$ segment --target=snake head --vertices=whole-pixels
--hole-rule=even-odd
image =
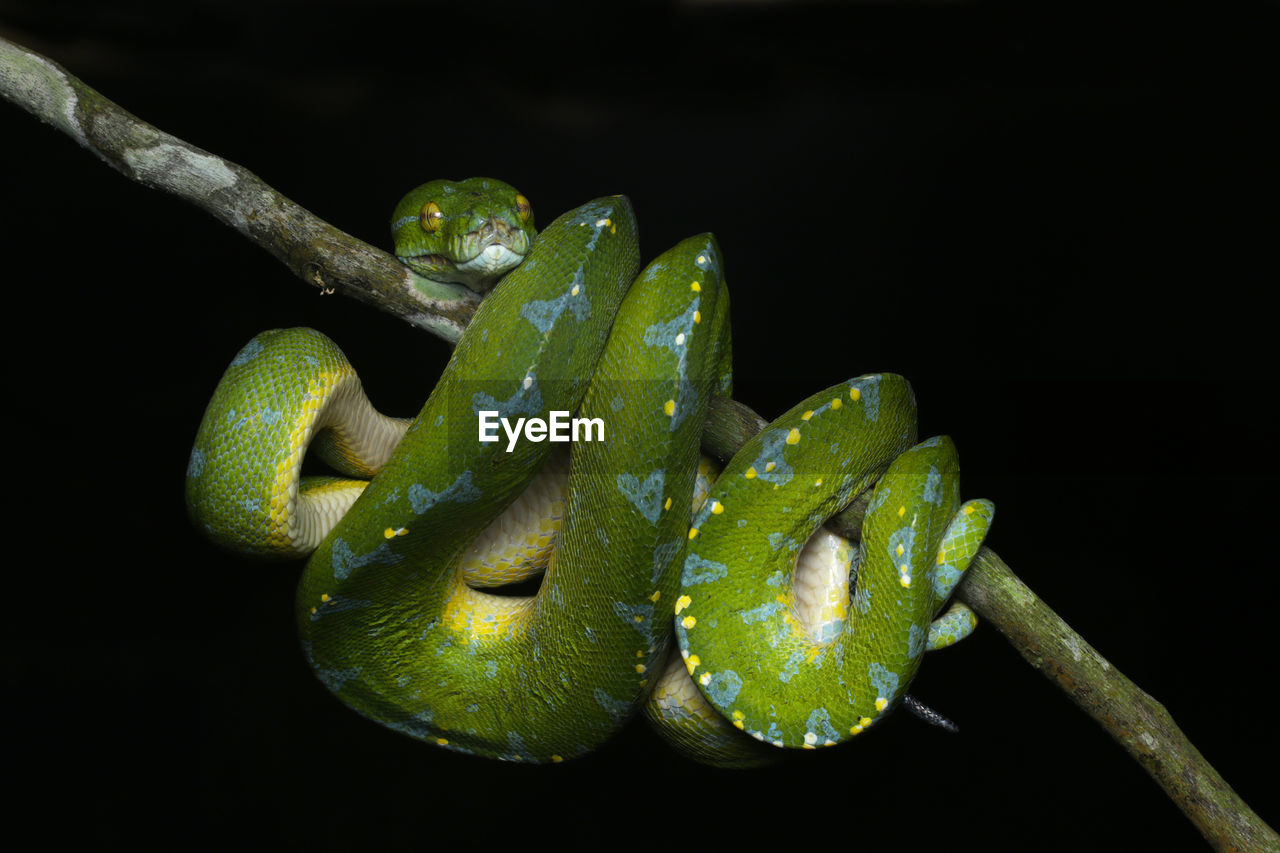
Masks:
[[[437,180],[421,185],[406,195],[396,207],[391,224],[396,256],[417,273],[435,281],[460,283],[478,292],[485,292],[494,286],[499,278],[519,264],[527,254],[536,235],[532,211],[528,200],[510,185],[493,179],[476,177],[460,181]]]

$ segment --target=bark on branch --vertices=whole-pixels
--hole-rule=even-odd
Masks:
[[[272,254],[302,280],[326,292],[338,292],[361,300],[453,343],[458,339],[474,313],[480,298],[463,286],[436,283],[415,274],[389,254],[343,232],[281,194],[244,167],[207,152],[142,121],[67,72],[59,64],[0,37],[0,95],[69,136],[129,179],[191,202]]]
[[[186,199],[268,251],[309,285],[359,299],[448,341],[457,341],[474,313],[479,297],[462,287],[437,284],[415,274],[389,254],[342,232],[277,192],[245,168],[189,144],[136,118],[48,59],[0,37],[0,96],[69,136],[131,180]],[[1280,850],[1280,837],[1248,807],[1185,737],[1162,706],[1125,677],[1025,586],[993,551],[983,548],[956,593],[1128,751],[1170,796],[1217,850]],[[732,400],[716,399],[709,412],[703,448],[724,459],[764,426],[764,421],[749,408]],[[828,524],[839,532],[856,535],[866,503],[857,501]]]

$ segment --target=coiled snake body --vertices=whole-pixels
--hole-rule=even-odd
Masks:
[[[422,275],[478,287],[504,276],[481,305],[421,412],[411,422],[378,415],[337,346],[312,329],[279,330],[258,335],[232,360],[197,434],[186,481],[192,518],[216,541],[258,556],[309,556],[297,593],[297,620],[304,650],[319,679],[351,708],[387,727],[447,748],[508,760],[557,761],[581,755],[602,743],[642,704],[660,732],[694,758],[735,767],[761,763],[785,747],[832,746],[864,730],[902,698],[925,650],[946,646],[973,630],[974,615],[960,604],[933,620],[981,542],[993,510],[985,500],[960,504],[955,449],[946,437],[915,443],[914,397],[905,379],[887,374],[859,377],[803,400],[740,450],[717,479],[698,447],[708,399],[730,391],[728,302],[715,238],[704,234],[681,242],[639,273],[635,219],[625,197],[600,198],[563,215],[535,236],[528,200],[500,181],[427,183],[404,198],[392,219],[398,256]],[[489,410],[512,422],[568,411],[603,423],[603,440],[574,441],[568,463],[550,440],[479,441],[478,417]],[[819,530],[825,519],[874,484],[860,543],[852,544]],[[300,477],[308,445],[343,477]],[[536,595],[514,597],[484,591],[542,573]]]

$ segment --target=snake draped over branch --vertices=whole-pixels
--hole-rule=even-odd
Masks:
[[[731,392],[729,311],[719,248],[710,233],[685,239],[640,270],[635,217],[626,197],[599,198],[568,212],[537,232],[528,200],[502,181],[475,179],[426,183],[401,200],[391,221],[397,256],[423,277],[489,291],[422,410],[411,420],[386,417],[371,407],[353,370],[335,343],[311,329],[273,330],[254,337],[231,362],[199,427],[187,474],[187,503],[194,521],[216,542],[252,556],[307,559],[297,593],[296,618],[303,648],[318,678],[349,707],[386,727],[449,749],[506,760],[556,762],[582,755],[606,741],[639,707],[671,744],[697,760],[728,766],[761,765],[790,748],[828,747],[857,736],[901,702],[925,652],[950,645],[974,629],[973,611],[948,599],[986,533],[994,511],[989,501],[960,502],[956,449],[946,436],[916,442],[915,401],[908,381],[893,374],[863,375],[813,394],[773,421],[719,470],[698,451],[708,400]],[[860,539],[852,543],[823,530],[826,519],[872,488]],[[335,471],[331,477],[300,474],[308,449]],[[501,590],[516,583],[538,586],[531,596]],[[574,442],[552,441],[571,422]]]

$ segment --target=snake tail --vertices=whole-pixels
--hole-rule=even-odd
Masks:
[[[958,506],[958,466],[952,441],[942,436],[905,450],[915,438],[914,399],[907,381],[890,374],[855,379],[809,398],[778,419],[740,451],[722,473],[692,528],[677,608],[676,630],[684,663],[708,701],[737,728],[761,742],[800,749],[834,745],[865,730],[901,698],[918,665],[937,604],[933,580],[940,545]],[[806,625],[798,618],[793,570],[798,549],[829,516],[882,472],[863,524],[857,589],[846,614],[820,625]],[[767,507],[767,517],[779,520],[769,529],[747,523],[746,507]]]

